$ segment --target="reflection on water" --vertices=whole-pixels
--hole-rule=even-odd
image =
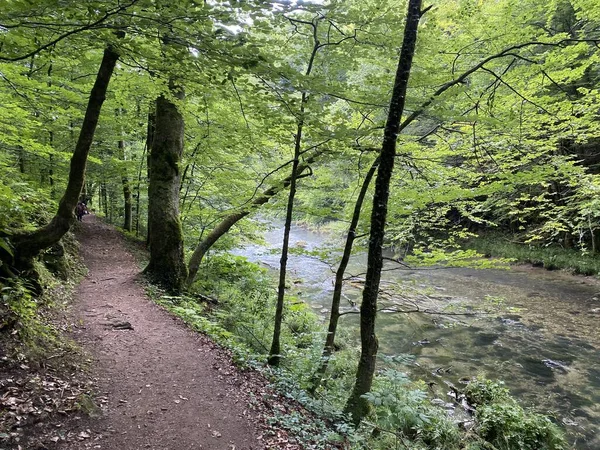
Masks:
[[[514,268],[510,270],[434,269],[391,270],[382,273],[382,281],[386,287],[395,289],[396,295],[382,296],[380,302],[395,307],[408,301],[420,308],[445,312],[457,315],[405,314],[381,312],[378,317],[378,333],[381,353],[390,355],[408,353],[417,357],[413,372],[415,376],[437,382],[434,386],[440,398],[445,398],[445,383],[459,383],[461,379],[479,374],[505,381],[512,393],[524,403],[544,412],[551,412],[568,430],[570,439],[578,449],[600,449],[600,334],[597,330],[600,319],[600,283],[593,279],[530,268]],[[326,313],[333,289],[333,270],[328,264],[310,256],[292,253],[288,261],[289,279],[302,282],[294,285],[301,295],[317,312]],[[277,270],[282,236],[282,228],[265,233],[266,246],[249,245],[235,253]],[[308,252],[326,244],[327,236],[294,226],[290,241],[292,246]],[[360,301],[360,279],[345,288],[346,310],[353,310]],[[359,274],[365,270],[365,256],[359,255],[351,260],[347,274]],[[345,315],[341,325],[358,328],[358,316]],[[473,317],[459,314],[476,309],[491,313]],[[384,266],[393,269],[392,262]]]

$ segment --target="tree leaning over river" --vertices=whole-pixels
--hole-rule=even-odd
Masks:
[[[246,208],[243,208],[226,216],[210,231],[206,237],[203,237],[197,245],[189,261],[189,271],[186,286],[190,287],[193,283],[200,267],[202,260],[211,247],[237,223],[256,209],[268,202],[281,191],[289,187],[292,180],[293,174],[292,174],[280,181],[275,183],[248,204]],[[324,151],[318,150],[298,165],[295,176],[296,180],[311,175],[310,166]]]

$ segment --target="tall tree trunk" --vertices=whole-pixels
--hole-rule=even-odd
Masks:
[[[129,180],[125,175],[122,178],[123,191],[124,199],[124,224],[123,226],[126,231],[132,231],[132,197],[130,185]]]
[[[328,330],[325,345],[323,351],[320,365],[315,374],[311,388],[312,392],[316,391],[322,381],[322,377],[326,372],[330,356],[333,353],[338,322],[340,315],[340,307],[344,277],[350,258],[354,241],[356,237],[356,231],[363,203],[369,186],[379,163],[378,157],[371,166],[364,179],[358,196],[355,205],[347,235],[342,257],[336,273]]]
[[[21,174],[25,174],[25,157],[23,149],[20,145],[18,148],[18,158],[19,170]]]
[[[290,179],[290,188],[287,206],[281,257],[280,260],[280,268],[274,327],[273,337],[268,360],[268,364],[272,366],[278,366],[281,359],[281,347],[280,342],[282,321],[285,296],[285,288],[287,264],[289,245],[289,238],[293,214],[293,208],[296,189],[296,181],[299,174],[298,170],[304,122],[305,109],[309,99],[309,95],[307,91],[303,91],[301,98],[300,109],[297,122],[297,128],[295,136],[294,157]],[[305,74],[306,78],[311,74],[313,66],[317,53],[322,46],[318,38],[318,28],[320,17],[315,19],[311,22],[313,45]]]
[[[54,159],[53,154],[49,155],[49,170],[48,172],[49,182],[51,189],[51,198],[55,199],[56,195],[56,191],[54,179]]]
[[[106,182],[104,177],[103,176],[103,180],[101,183],[100,192],[101,210],[102,210],[105,217],[107,220],[109,217],[109,211],[108,198]]]
[[[143,169],[144,161],[146,157],[146,153],[148,150],[147,146],[144,146],[143,153],[140,160],[139,168],[137,177],[137,181],[135,189],[135,200],[136,204],[135,209],[135,224],[136,236],[139,236],[140,230],[140,208],[141,204],[140,201],[142,173]]]
[[[353,422],[357,425],[369,413],[370,405],[363,395],[370,391],[375,370],[378,343],[375,332],[378,293],[383,262],[382,252],[389,195],[389,189],[396,151],[396,143],[400,128],[400,122],[404,108],[407,88],[416,44],[418,25],[421,15],[421,0],[409,0],[406,22],[401,52],[396,74],[388,116],[384,132],[384,138],[380,155],[380,162],[377,174],[371,218],[367,273],[360,313],[361,353],[354,387],[345,408],[345,412],[351,414]]]
[[[151,109],[148,114],[147,132],[146,139],[146,147],[147,151],[146,162],[147,173],[148,187],[149,191],[149,181],[151,177],[151,150],[153,145],[155,133],[156,125],[156,103]],[[148,212],[147,222],[146,239],[146,246],[149,247],[150,245],[150,231],[151,221],[149,211]]]
[[[51,154],[49,155],[48,172],[48,178],[49,184],[51,188],[51,198],[54,199],[56,195],[56,192],[54,184],[54,167],[53,155]],[[50,88],[52,85],[52,77],[51,79],[53,66],[51,62],[47,72],[48,80],[47,84]],[[54,141],[54,133],[50,129],[49,134],[49,146],[53,149]]]
[[[106,188],[108,203],[107,201],[108,209],[108,219],[109,223],[114,224],[115,222],[115,200],[114,185],[110,184],[107,184],[107,190]]]
[[[109,82],[119,56],[115,49],[110,46],[104,52],[103,58],[93,87],[91,91],[85,115],[77,143],[71,159],[69,177],[65,192],[59,203],[58,210],[49,224],[33,232],[20,234],[13,237],[13,242],[15,246],[15,263],[29,267],[29,262],[42,250],[49,247],[59,241],[62,236],[67,232],[74,221],[73,211],[77,204],[84,180],[87,158],[92,144],[102,105],[105,99]]]
[[[289,239],[293,214],[293,207],[296,189],[301,144],[304,121],[303,117],[305,106],[309,96],[303,91],[300,116],[297,126],[295,141],[294,156],[290,178],[290,189],[288,199],[281,256],[280,261],[278,292],[276,304],[276,309],[274,321],[274,331],[268,360],[268,364],[272,366],[278,366],[281,359],[281,347],[280,342],[283,311],[285,296],[285,288],[287,264],[289,247]]]
[[[204,256],[216,241],[230,230],[232,226],[245,217],[258,207],[266,203],[279,192],[287,188],[291,184],[292,174],[281,182],[264,191],[260,196],[256,198],[244,209],[226,216],[208,235],[199,242],[189,261],[189,274],[186,283],[187,286],[191,286],[194,281]],[[300,178],[304,172],[308,169],[310,164],[323,152],[318,151],[298,166],[296,179]]]
[[[183,151],[184,133],[184,121],[181,113],[173,102],[163,94],[156,100],[156,121],[153,141],[149,159],[149,167],[150,177],[148,194],[149,198],[148,214],[149,218],[150,262],[144,271],[152,281],[161,285],[172,292],[180,292],[187,277],[187,270],[185,265],[183,239],[179,213],[180,163]],[[175,85],[174,81],[170,79],[169,86],[171,95],[181,101],[184,97],[183,88]]]
[[[124,207],[124,221],[123,228],[127,231],[132,231],[132,198],[131,189],[126,167],[123,167],[122,172],[121,180],[123,189]],[[124,139],[118,140],[119,156],[124,163],[126,162]]]
[[[84,183],[82,194],[82,198],[86,201],[88,208],[92,205],[96,189],[96,184],[95,184],[91,182],[86,182],[88,183]]]

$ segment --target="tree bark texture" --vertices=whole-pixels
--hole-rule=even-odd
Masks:
[[[179,213],[180,164],[183,151],[184,133],[184,119],[174,102],[162,94],[156,101],[156,120],[153,140],[149,158],[149,170],[150,176],[148,192],[149,200],[148,210],[149,222],[150,261],[144,271],[152,281],[173,292],[180,292],[187,277],[187,271],[184,259],[183,237]],[[171,95],[181,101],[184,97],[184,91],[171,80],[169,84]]]
[[[382,252],[389,195],[389,188],[393,169],[401,118],[404,110],[407,88],[416,44],[418,25],[421,15],[421,0],[409,0],[407,16],[401,52],[396,74],[384,135],[376,181],[371,218],[367,271],[360,313],[361,353],[354,387],[345,408],[345,412],[351,414],[353,423],[357,425],[370,412],[370,405],[363,395],[370,391],[374,376],[378,343],[375,331],[378,293],[383,262]]]
[[[328,327],[328,331],[320,365],[316,372],[311,389],[312,393],[317,389],[322,381],[323,376],[327,370],[329,359],[333,352],[338,323],[340,315],[340,306],[344,277],[350,258],[363,203],[368,189],[379,163],[378,157],[371,166],[364,179],[358,196],[356,201],[346,239],[345,244],[340,263],[336,272],[330,317]]]
[[[273,185],[250,203],[247,208],[231,214],[227,216],[203,239],[199,243],[193,253],[189,261],[189,274],[185,285],[190,286],[194,281],[204,256],[216,241],[230,230],[232,226],[252,212],[256,208],[266,203],[281,191],[289,187],[291,183],[292,175],[290,175],[277,185]],[[309,166],[318,156],[322,154],[320,150],[298,166],[296,178],[300,177],[309,167]]]
[[[29,267],[31,260],[44,249],[56,244],[69,229],[74,221],[74,210],[80,196],[84,181],[87,159],[93,140],[110,79],[119,56],[115,49],[109,46],[104,52],[103,58],[91,92],[79,136],[71,159],[69,176],[66,189],[59,203],[58,210],[49,224],[33,232],[15,235],[12,241],[15,247],[15,264],[19,267]]]
[[[151,175],[150,158],[151,160],[151,150],[153,145],[156,125],[156,107],[152,107],[148,114],[148,117],[146,143],[147,154],[146,159],[146,166],[148,185],[149,190],[149,182]],[[148,212],[147,222],[146,239],[146,246],[149,247],[150,245],[150,217]]]
[[[123,228],[127,231],[132,231],[132,198],[131,187],[125,166],[122,170],[122,175],[121,177],[123,190],[124,208],[124,219]],[[119,156],[124,163],[126,159],[125,156],[125,147],[124,142],[122,139],[118,141]]]
[[[303,125],[302,115],[298,122],[295,140],[294,160],[293,161],[289,184],[290,188],[287,205],[281,256],[280,261],[278,292],[276,304],[276,309],[274,321],[274,332],[268,360],[268,364],[275,367],[279,365],[281,358],[281,348],[280,341],[285,293],[285,286],[290,234],[293,212],[293,207],[296,189],[296,182],[298,175],[298,171]],[[303,92],[302,99],[301,115],[304,113],[304,105],[307,100],[307,95]]]

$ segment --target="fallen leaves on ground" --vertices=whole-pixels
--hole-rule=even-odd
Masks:
[[[65,420],[74,413],[83,412],[86,401],[90,402],[91,381],[83,382],[77,373],[69,373],[59,376],[53,369],[45,368],[35,370],[22,362],[16,362],[5,357],[0,360],[0,448],[13,445],[17,450],[20,446],[27,449],[46,448],[45,443],[56,443],[66,438],[62,432],[60,421]],[[27,441],[29,427],[35,426],[48,428],[42,433],[36,432],[36,442]],[[50,423],[55,424],[50,427]]]

